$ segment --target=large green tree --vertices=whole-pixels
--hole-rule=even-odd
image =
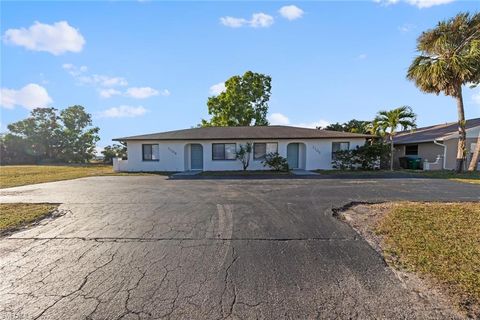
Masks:
[[[53,108],[37,108],[33,110],[28,118],[8,125],[9,132],[1,138],[2,162],[9,163],[46,162],[87,162],[94,156],[96,143],[99,139],[98,135],[99,127],[92,127],[91,115],[87,113],[82,106],[73,106],[67,108],[59,113],[57,109]]]
[[[374,121],[375,125],[384,133],[382,135],[388,136],[390,144],[390,170],[393,170],[394,166],[394,146],[393,139],[399,127],[403,130],[416,127],[416,115],[409,106],[403,106],[401,107],[387,111],[379,111]]]
[[[99,139],[98,135],[99,129],[98,127],[92,127],[92,122],[91,115],[85,111],[84,106],[74,105],[61,111],[59,118],[63,125],[61,133],[61,157],[64,161],[71,162],[87,162],[93,158],[95,151],[96,143]]]
[[[218,95],[209,97],[207,102],[208,112],[211,116],[211,120],[202,120],[201,126],[235,126],[268,125],[267,115],[268,109],[268,103],[271,93],[271,77],[263,74],[248,71],[242,76],[234,76],[228,79],[225,83],[225,90]]]
[[[0,162],[2,165],[13,164],[30,164],[35,163],[37,158],[34,153],[31,143],[29,143],[24,139],[15,135],[11,134],[2,134],[0,137]]]
[[[462,90],[462,86],[468,84],[478,84],[480,80],[480,13],[473,14],[461,13],[451,19],[439,22],[436,28],[423,32],[417,40],[417,50],[421,53],[414,60],[408,69],[407,78],[415,82],[416,86],[425,92],[438,94],[443,93],[456,99],[458,118],[458,127],[459,139],[457,153],[456,172],[462,172],[466,153],[466,141],[465,118]]]
[[[28,151],[34,158],[38,160],[55,159],[58,155],[58,149],[59,151],[61,125],[58,120],[57,111],[55,108],[37,108],[32,110],[30,116],[26,119],[10,124],[7,127],[11,135],[13,135],[24,140],[25,144],[29,146]],[[7,140],[14,140],[14,138],[7,136]]]

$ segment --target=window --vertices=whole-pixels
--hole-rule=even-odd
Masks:
[[[332,159],[335,159],[335,156],[336,152],[340,151],[349,150],[349,142],[332,142]]]
[[[407,145],[405,148],[405,155],[410,156],[417,156],[418,154],[418,145]]]
[[[262,160],[265,158],[266,154],[279,152],[278,151],[278,143],[255,143],[254,146],[254,159],[257,160]]]
[[[236,144],[234,143],[215,143],[213,144],[212,145],[212,160],[235,160],[236,158]]]
[[[159,145],[157,144],[142,144],[142,157],[143,161],[159,161]]]

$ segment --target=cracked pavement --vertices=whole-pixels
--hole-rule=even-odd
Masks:
[[[0,190],[0,202],[40,202],[63,203],[60,207],[66,214],[55,219],[48,219],[35,226],[0,240],[0,319],[335,319],[426,319],[453,318],[457,316],[453,311],[438,306],[405,288],[376,252],[347,225],[332,216],[332,209],[341,207],[351,202],[373,202],[391,200],[480,201],[480,186],[442,180],[416,179],[349,179],[201,180],[172,180],[159,176],[113,176],[76,179]]]

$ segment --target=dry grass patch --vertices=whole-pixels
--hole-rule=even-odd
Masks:
[[[404,169],[392,171],[388,170],[369,170],[371,171],[363,170],[315,170],[315,172],[325,175],[351,176],[353,177],[358,176],[375,178],[376,177],[390,177],[394,178],[397,177],[404,178],[408,177],[415,178],[421,178],[444,179],[473,184],[480,184],[480,171],[457,173],[450,170],[428,171]]]
[[[93,176],[120,175],[138,175],[161,174],[167,174],[162,172],[156,173],[118,173],[113,171],[113,167],[110,165],[96,164],[90,165],[31,165],[9,166],[0,166],[0,188],[6,188],[31,184],[58,181]]]
[[[22,227],[39,220],[52,213],[59,205],[53,204],[36,204],[16,203],[14,204],[0,204],[0,235],[4,234]]]
[[[456,173],[453,171],[444,170],[440,171],[425,171],[421,173],[426,177],[452,180],[460,182],[475,184],[480,184],[480,172],[478,171],[470,172]]]
[[[375,232],[382,237],[382,247],[386,255],[387,261],[397,267],[416,272],[438,284],[456,299],[462,308],[470,312],[471,317],[480,316],[480,203],[422,203],[403,202],[391,204],[381,219],[376,223]]]
[[[24,165],[20,166],[4,166],[0,167],[0,188],[4,188],[39,183],[48,182],[100,175],[113,174],[112,166],[102,165],[80,166],[75,166],[33,165]]]

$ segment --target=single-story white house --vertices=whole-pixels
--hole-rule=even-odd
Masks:
[[[307,170],[324,169],[332,169],[332,157],[335,151],[353,148],[364,145],[369,135],[286,126],[250,126],[248,127],[204,127],[118,138],[113,141],[125,141],[127,145],[127,160],[115,160],[114,169],[118,171],[170,171],[175,172],[195,170],[214,171],[241,170],[242,166],[240,161],[236,159],[236,153],[240,145],[244,145],[248,142],[252,143],[253,149],[248,170],[269,170],[261,163],[267,153],[277,152],[287,159],[291,169],[303,169]]]

